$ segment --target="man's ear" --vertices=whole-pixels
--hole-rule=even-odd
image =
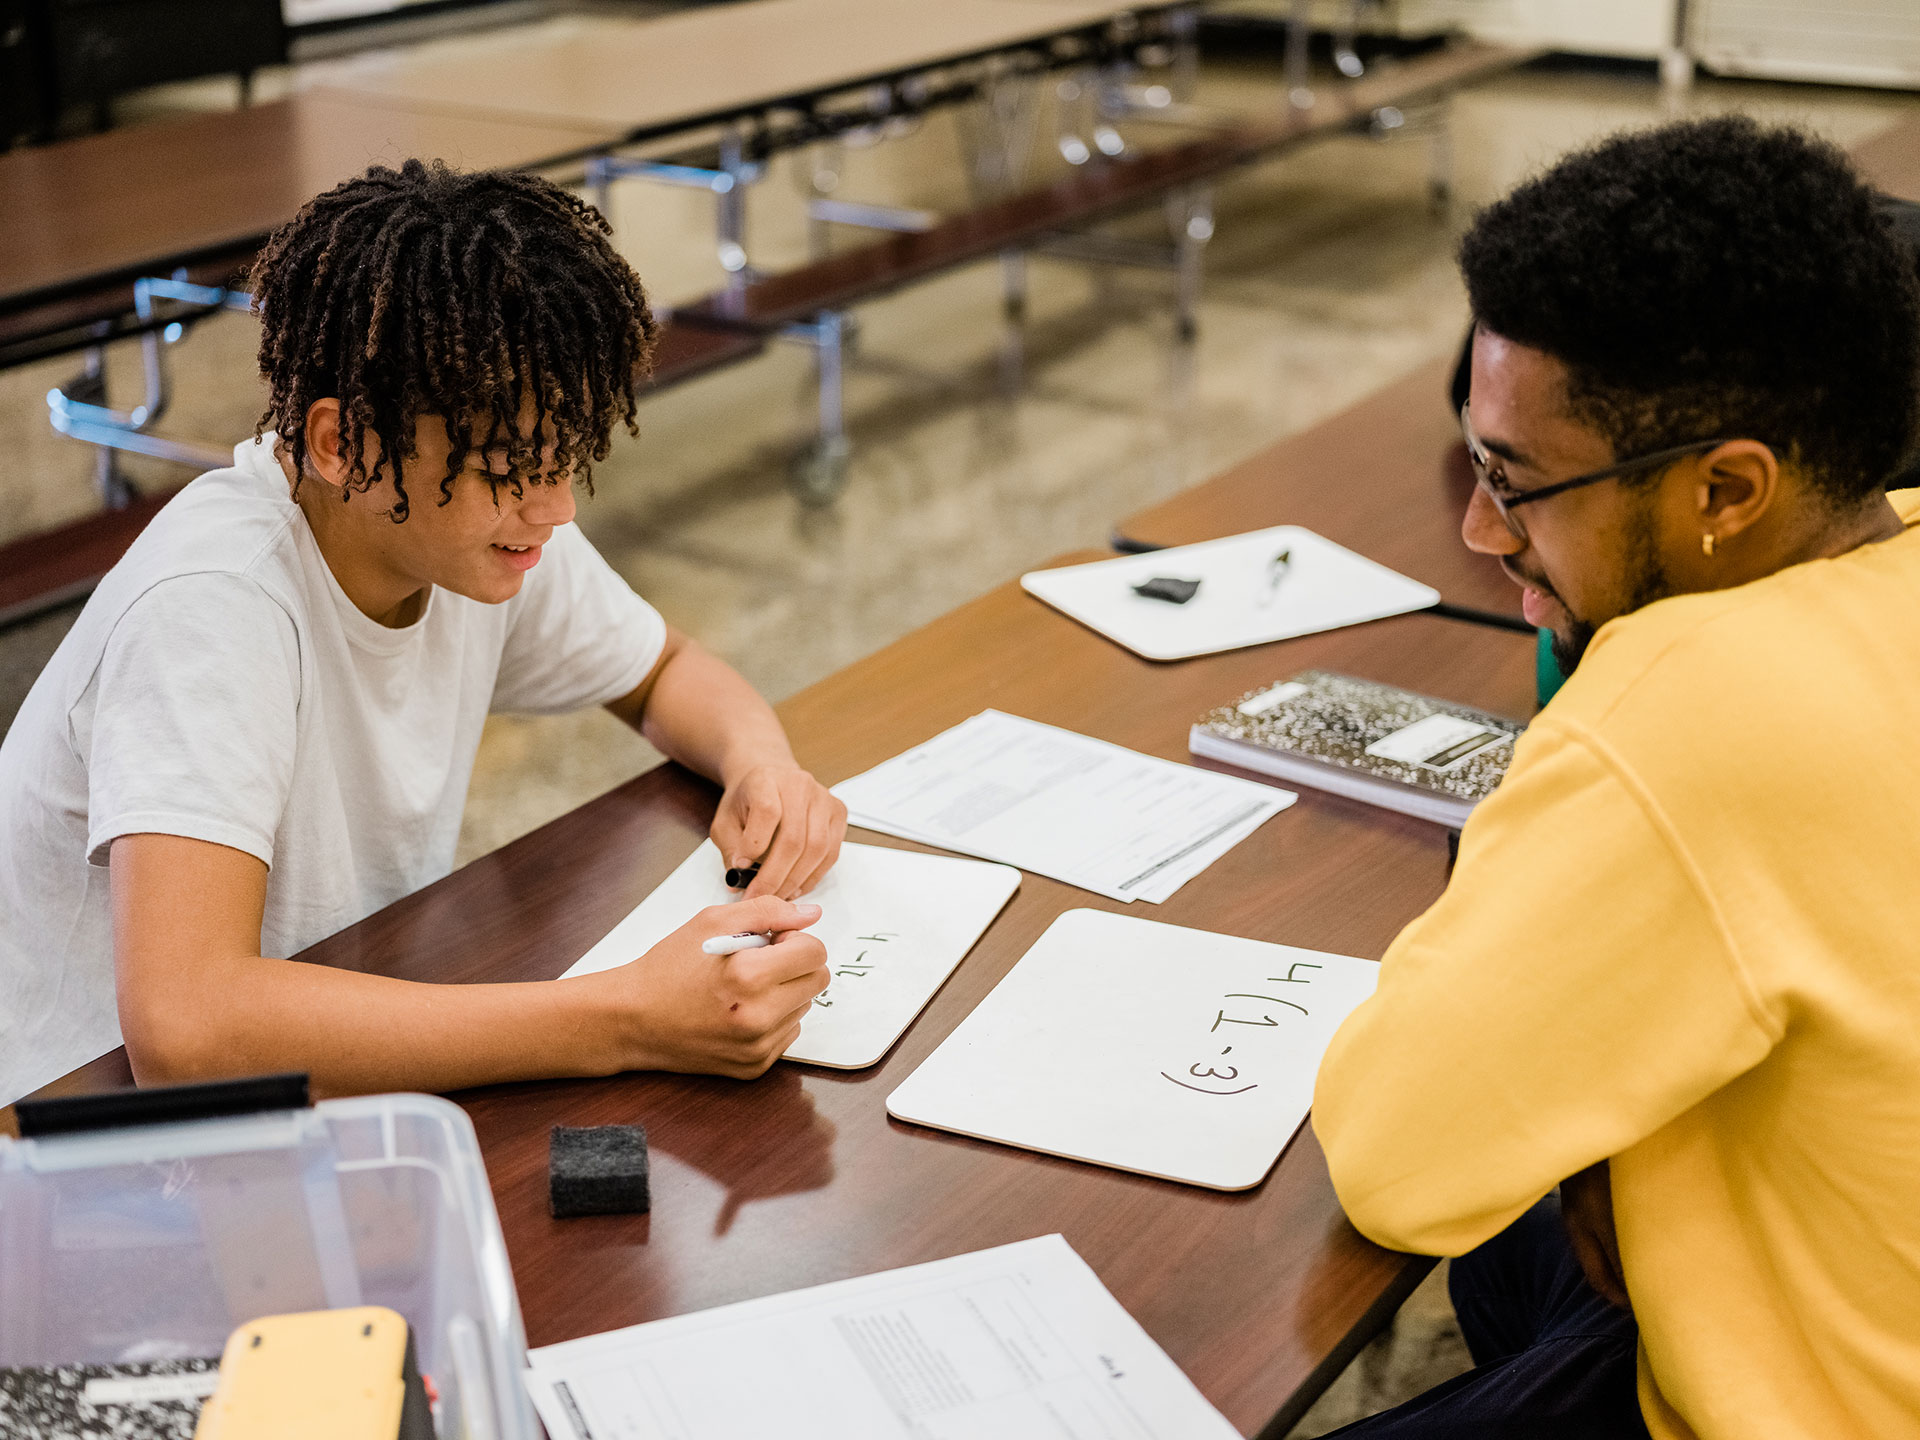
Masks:
[[[1727,542],[1754,524],[1778,502],[1781,476],[1778,460],[1770,448],[1760,442],[1746,439],[1728,441],[1714,448],[1696,462],[1695,509],[1703,536],[1714,536],[1714,545]]]

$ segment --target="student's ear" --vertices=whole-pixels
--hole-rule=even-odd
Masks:
[[[1778,502],[1781,479],[1779,463],[1771,449],[1759,441],[1741,439],[1726,442],[1699,458],[1695,488],[1695,512],[1703,537],[1713,537],[1707,553],[1751,527]]]
[[[315,401],[309,406],[304,421],[305,459],[308,476],[338,490],[344,486],[347,478],[347,465],[342,451],[341,408],[337,398],[327,397]]]

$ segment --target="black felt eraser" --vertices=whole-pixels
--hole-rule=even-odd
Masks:
[[[1186,604],[1201,587],[1201,581],[1174,577],[1155,577],[1132,587],[1135,593],[1144,597],[1168,602],[1174,604]]]
[[[602,1214],[646,1213],[650,1207],[647,1146],[644,1128],[632,1124],[594,1127],[553,1126],[550,1133],[550,1207],[555,1219]]]

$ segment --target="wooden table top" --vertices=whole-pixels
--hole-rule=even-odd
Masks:
[[[618,137],[602,126],[479,114],[455,115],[398,103],[316,89],[237,112],[219,112],[0,153],[0,314],[53,300],[84,286],[131,280],[165,266],[251,251],[314,195],[378,162],[395,165],[408,157],[439,158],[462,168],[536,168],[608,147]]]
[[[1280,524],[1299,524],[1438,589],[1444,601],[1520,618],[1520,592],[1492,558],[1470,552],[1460,538],[1460,523],[1474,483],[1458,428],[1445,399],[1454,360],[1452,356],[1429,363],[1342,413],[1272,446],[1215,478],[1121,521],[1117,531],[1130,539],[1164,545],[1183,544]]]
[[[558,24],[511,49],[479,42],[457,53],[421,59],[401,52],[366,58],[342,81],[358,93],[398,97],[460,113],[476,111],[609,126],[640,138],[752,112],[778,102],[792,104],[879,80],[1101,25],[1121,14],[1165,8],[1166,0],[939,0],[938,4],[883,0],[746,0],[651,18],[580,17]]]
[[[1265,1184],[1245,1194],[1218,1194],[904,1125],[885,1115],[885,1096],[954,1028],[1063,909],[1124,907],[1058,882],[1027,874],[1017,896],[883,1064],[856,1074],[783,1064],[757,1083],[650,1075],[499,1087],[460,1094],[481,1139],[533,1345],[1058,1231],[1243,1433],[1289,1424],[1424,1273],[1426,1262],[1376,1249],[1342,1217],[1310,1129],[1303,1129]],[[828,783],[860,771],[990,705],[1173,759],[1184,759],[1188,723],[1220,701],[1307,667],[1333,667],[1522,716],[1531,713],[1533,649],[1524,636],[1417,615],[1169,666],[1141,661],[1007,584],[794,697],[780,708],[800,758]],[[717,794],[707,783],[667,764],[313,947],[301,958],[426,981],[533,980],[558,976],[662,880],[704,835]],[[1161,905],[1132,907],[1142,917],[1372,958],[1443,889],[1446,848],[1443,828],[1308,790],[1299,801]],[[547,1128],[641,1122],[651,1135],[653,1214],[552,1221],[546,1205]],[[118,1052],[42,1093],[70,1092],[127,1083]]]
[[[1883,192],[1909,201],[1920,202],[1920,110],[1852,146],[1850,153],[1863,178]]]

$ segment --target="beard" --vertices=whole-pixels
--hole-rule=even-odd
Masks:
[[[1626,615],[1676,592],[1661,559],[1653,515],[1653,494],[1650,489],[1643,503],[1633,506],[1627,515],[1622,559],[1625,600],[1617,614]],[[1528,581],[1557,600],[1570,619],[1565,630],[1551,631],[1551,652],[1563,675],[1571,676],[1599,627],[1575,614],[1570,606],[1545,581]]]
[[[1549,632],[1551,653],[1562,675],[1570,677],[1590,643],[1595,631],[1594,627],[1584,621],[1572,620],[1565,632],[1554,630]]]

